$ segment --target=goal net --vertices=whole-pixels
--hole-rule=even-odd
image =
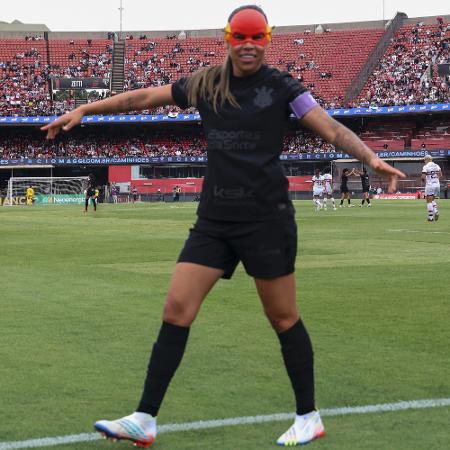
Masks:
[[[81,204],[84,200],[84,192],[88,183],[88,177],[10,177],[8,184],[7,198],[9,205],[14,205],[25,204],[27,189],[31,186],[34,191],[34,195],[33,202],[41,204]]]

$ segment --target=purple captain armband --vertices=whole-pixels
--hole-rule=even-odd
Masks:
[[[304,92],[295,98],[289,105],[292,111],[297,118],[300,119],[306,114],[313,108],[319,104],[316,101],[309,92]]]

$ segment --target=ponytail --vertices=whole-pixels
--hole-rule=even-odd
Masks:
[[[225,62],[221,65],[199,70],[188,79],[186,87],[189,104],[194,106],[198,106],[198,100],[201,99],[207,102],[211,102],[216,114],[220,105],[222,108],[226,101],[236,108],[240,108],[240,106],[231,92],[230,87],[231,61],[229,55]]]

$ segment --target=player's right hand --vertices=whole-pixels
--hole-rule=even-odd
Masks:
[[[46,139],[50,140],[54,139],[61,130],[66,131],[70,130],[77,125],[81,124],[82,119],[84,114],[81,108],[77,108],[72,111],[61,116],[57,119],[51,123],[40,128],[43,131],[47,131]]]

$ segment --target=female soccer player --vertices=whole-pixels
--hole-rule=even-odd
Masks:
[[[440,180],[442,173],[440,166],[433,162],[431,155],[426,155],[424,158],[425,165],[423,166],[421,179],[425,184],[425,193],[427,205],[427,211],[428,215],[427,220],[429,222],[437,221],[439,218],[439,210],[435,199],[440,197]]]
[[[363,208],[364,202],[367,202],[367,206],[371,208],[370,195],[369,193],[370,189],[370,180],[368,172],[366,167],[363,167],[362,171],[360,171],[356,170],[355,173],[360,176],[362,189],[362,200],[360,206],[361,208],[362,206]]]
[[[94,209],[95,212],[97,209],[97,204],[98,192],[96,195],[95,177],[92,173],[88,175],[88,179],[87,186],[85,190],[85,204],[84,213],[87,213],[89,204],[90,199]]]
[[[348,177],[354,175],[355,175],[355,169],[351,170],[350,172],[348,168],[344,168],[341,175],[341,184],[340,189],[341,195],[341,199],[339,207],[342,207],[345,198],[346,200],[347,198],[348,206],[348,207],[352,207],[351,200],[351,195],[349,191],[348,184]]]
[[[320,169],[316,169],[315,174],[312,178],[313,188],[313,200],[315,207],[316,212],[320,211],[322,207],[322,202],[324,191],[324,179],[322,175],[320,173]]]
[[[341,151],[345,150],[388,179],[392,191],[402,173],[382,161],[349,130],[329,116],[299,82],[289,75],[264,64],[265,51],[271,40],[271,28],[263,11],[255,6],[243,6],[231,12],[224,37],[228,54],[222,65],[205,69],[170,85],[132,91],[80,107],[42,128],[52,140],[61,129],[67,131],[78,125],[85,114],[104,114],[139,110],[174,104],[182,108],[196,106],[200,112],[208,144],[208,166],[197,214],[198,218],[182,249],[171,280],[163,312],[162,325],[151,355],[141,401],[133,414],[113,421],[101,420],[94,425],[97,430],[115,439],[128,439],[139,445],[149,446],[156,437],[156,418],[168,386],[183,357],[191,326],[207,294],[220,278],[230,279],[238,262],[242,261],[246,271],[253,278],[266,315],[278,336],[284,361],[296,397],[297,415],[294,423],[277,441],[278,445],[289,446],[306,443],[324,435],[324,428],[314,398],[313,351],[307,331],[297,312],[294,268],[297,250],[297,232],[293,205],[289,197],[287,180],[280,162],[283,131],[292,111],[301,124],[317,133]]]
[[[333,194],[333,180],[330,167],[325,167],[323,177],[324,181],[324,185],[323,204],[325,211],[327,208],[327,199],[331,199],[333,207],[333,210],[336,210],[336,205],[335,200]]]

